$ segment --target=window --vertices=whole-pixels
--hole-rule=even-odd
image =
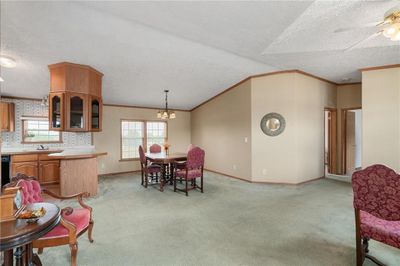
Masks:
[[[139,156],[138,150],[139,146],[143,144],[144,136],[144,123],[139,121],[132,121],[123,120],[121,123],[121,159],[127,159],[138,158]]]
[[[41,117],[33,117],[27,118],[22,119],[22,143],[52,143],[56,142],[57,143],[61,142],[61,133],[57,131],[49,131],[49,122],[47,118]]]
[[[135,159],[139,158],[139,154],[138,149],[141,144],[144,148],[146,152],[152,144],[156,144],[163,145],[167,140],[167,123],[165,122],[139,121],[131,120],[121,120],[121,160],[128,160]]]
[[[166,129],[166,123],[164,122],[147,122],[146,127],[147,137],[146,146],[148,151],[150,147],[150,146],[154,144],[159,144],[161,147],[165,143],[167,138]]]

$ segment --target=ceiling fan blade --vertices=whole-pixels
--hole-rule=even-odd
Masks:
[[[347,52],[353,49],[363,43],[379,36],[382,35],[383,31],[383,30],[380,31],[375,33],[362,40],[357,42],[349,47],[345,49],[344,48],[344,52]]]
[[[379,22],[374,22],[361,25],[353,26],[354,27],[349,27],[339,28],[334,31],[334,33],[338,33],[350,31],[354,30],[367,28],[378,27],[383,25],[387,23],[388,22],[382,21],[377,21]]]

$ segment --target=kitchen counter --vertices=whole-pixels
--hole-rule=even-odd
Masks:
[[[2,155],[11,155],[11,173],[15,176],[17,172],[36,177],[43,184],[55,183],[59,184],[60,194],[66,196],[84,192],[88,192],[91,196],[95,196],[98,191],[97,157],[108,153],[96,151],[93,145],[88,147],[67,147],[51,148],[47,150],[38,150],[34,148],[25,148],[21,147],[11,148],[2,148]]]
[[[95,158],[99,156],[107,155],[107,152],[100,152],[93,150],[92,151],[88,150],[84,151],[78,150],[75,151],[71,150],[66,150],[61,152],[53,153],[49,154],[48,157],[57,160],[79,159],[90,158]]]
[[[5,148],[7,149],[2,149],[1,152],[2,155],[15,155],[34,154],[42,154],[59,153],[64,151],[60,149],[36,150],[37,149],[23,149],[15,148],[17,149],[9,148]]]
[[[92,158],[100,156],[107,155],[107,152],[99,152],[94,149],[82,148],[84,149],[79,148],[73,149],[75,148],[57,149],[49,149],[41,150],[25,148],[5,148],[1,150],[1,155],[14,155],[37,154],[46,154],[50,157],[55,160],[73,159],[88,158]]]

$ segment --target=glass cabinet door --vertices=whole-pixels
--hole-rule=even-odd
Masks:
[[[100,99],[96,98],[92,98],[90,102],[90,130],[96,131],[100,131],[101,129],[101,110]]]
[[[49,123],[50,129],[55,130],[62,130],[63,128],[63,98],[61,94],[50,94],[49,101],[50,101],[49,106],[50,111],[49,118],[50,119]]]
[[[68,106],[69,104],[68,113],[68,126],[70,130],[85,130],[86,128],[85,124],[86,120],[86,109],[85,111],[86,105],[86,100],[84,96],[78,95],[71,95],[67,98],[69,99]]]

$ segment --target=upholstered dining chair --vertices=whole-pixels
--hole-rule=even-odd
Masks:
[[[162,178],[162,169],[160,165],[154,164],[149,164],[146,158],[143,147],[140,144],[139,149],[139,153],[141,169],[141,185],[143,185],[146,189],[148,186],[149,177],[150,178],[156,177],[156,178],[158,182],[158,178]]]
[[[355,221],[356,229],[356,238],[357,266],[361,266],[366,258],[370,259],[378,265],[384,265],[374,257],[368,254],[368,241],[372,239],[400,249],[400,176],[393,170],[383,165],[374,165],[353,173],[352,178],[352,184],[354,196]]]
[[[162,149],[162,148],[161,146],[157,144],[152,144],[154,145],[151,145],[149,149],[150,153],[161,153]]]
[[[35,203],[44,201],[42,194],[46,194],[54,198],[62,200],[76,198],[81,208],[74,208],[68,207],[61,210],[61,217],[60,224],[56,226],[53,230],[37,240],[33,241],[33,248],[38,248],[38,253],[41,254],[44,248],[65,245],[69,245],[71,252],[71,265],[76,266],[77,262],[78,243],[77,238],[87,231],[88,231],[88,237],[90,242],[93,243],[92,234],[94,223],[92,216],[92,208],[87,205],[83,202],[83,197],[88,197],[89,193],[81,193],[69,196],[60,196],[50,191],[41,188],[40,184],[35,177],[29,177],[23,174],[18,174],[4,187],[21,187],[22,191],[22,203],[25,204]]]
[[[176,192],[177,190],[185,192],[186,196],[188,196],[188,191],[198,188],[202,191],[200,192],[203,193],[203,173],[204,165],[205,151],[198,147],[192,147],[187,154],[187,159],[185,163],[177,162],[174,163],[174,191]],[[185,181],[185,189],[177,189],[177,180],[179,179]],[[196,180],[198,178],[200,178],[200,186],[197,185]],[[188,182],[191,181],[191,186],[189,189]]]

